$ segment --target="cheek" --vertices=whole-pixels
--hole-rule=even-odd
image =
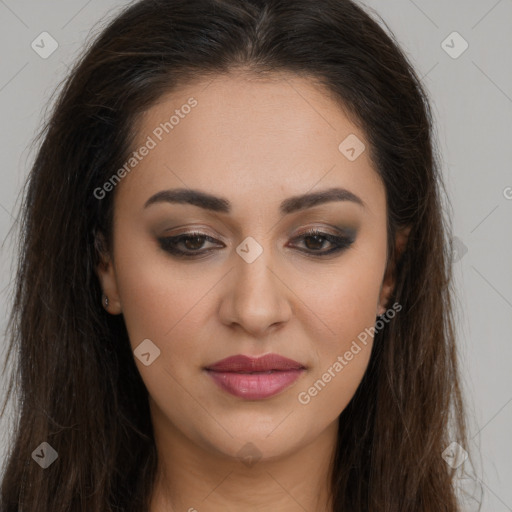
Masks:
[[[283,278],[293,291],[288,297],[294,304],[295,317],[289,327],[301,329],[301,339],[308,340],[313,366],[311,373],[303,382],[292,400],[305,419],[316,418],[323,425],[335,419],[347,405],[360,383],[368,364],[372,342],[365,330],[374,325],[379,292],[385,261],[385,245],[383,241],[382,248],[364,246],[347,254],[335,263],[322,265],[302,262],[295,268],[289,265]],[[215,306],[222,298],[212,290],[226,270],[203,264],[185,264],[172,261],[146,242],[146,244],[126,244],[117,248],[116,269],[119,293],[121,297],[124,318],[133,350],[145,339],[151,339],[161,350],[159,358],[149,367],[134,359],[150,394],[164,411],[171,395],[174,408],[165,412],[176,421],[174,409],[184,412],[190,408],[190,402],[179,383],[190,383],[191,376],[204,363],[201,342],[207,340],[210,330],[205,328],[205,322],[214,315]],[[129,240],[128,234],[120,234],[119,240]],[[194,391],[198,399],[202,398],[200,388]],[[311,432],[317,427],[310,426]]]
[[[371,339],[365,343],[356,340],[354,343],[349,343],[342,349],[326,358],[320,366],[318,372],[312,375],[311,379],[306,380],[298,392],[297,399],[299,410],[302,409],[305,416],[316,419],[318,423],[327,424],[335,420],[344,410],[354,395],[366,371],[371,353],[372,343]]]
[[[116,277],[119,295],[121,299],[123,316],[132,345],[136,346],[141,340],[147,338],[157,340],[159,344],[174,332],[178,326],[193,319],[189,313],[196,308],[201,298],[207,290],[211,278],[205,282],[201,279],[189,279],[183,270],[183,265],[172,261],[156,247],[154,240],[137,241],[133,235],[120,229],[118,238],[119,244],[116,248]],[[122,243],[131,239],[131,243]]]
[[[306,278],[302,277],[294,283],[294,289],[303,304],[303,318],[311,317],[311,327],[316,327],[316,334],[312,337],[318,340],[317,349],[326,354],[331,354],[335,351],[340,350],[366,328],[375,324],[377,313],[377,308],[384,269],[384,256],[380,257],[380,251],[375,251],[373,255],[365,256],[362,251],[354,251],[334,267],[319,270],[312,275],[311,269],[303,269],[302,276],[310,275]],[[305,316],[308,309],[310,314]]]
[[[313,339],[316,356],[314,368],[309,378],[305,380],[298,393],[297,400],[301,407],[305,407],[309,415],[327,421],[334,420],[343,410],[352,398],[366,371],[371,354],[380,288],[385,264],[385,255],[376,249],[366,255],[362,252],[354,253],[330,275],[320,273],[306,286],[302,286],[298,293],[314,314],[321,322],[315,321],[316,329],[311,329],[310,335]]]
[[[154,351],[159,355],[147,366],[137,357],[133,358],[150,396],[174,423],[180,423],[176,413],[201,414],[191,406],[190,399],[191,376],[197,373],[201,365],[198,329],[197,323],[206,313],[203,308],[207,303],[202,298],[213,283],[197,283],[193,287],[191,279],[185,279],[170,263],[164,268],[162,264],[148,259],[127,257],[119,267],[118,278],[118,288],[122,300],[123,314],[131,346],[137,356],[137,348],[146,339],[151,340],[150,351]]]

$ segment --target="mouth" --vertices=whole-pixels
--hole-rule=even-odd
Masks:
[[[216,384],[223,390],[235,396],[249,400],[259,400],[275,396],[289,387],[306,371],[306,367],[298,362],[281,356],[277,354],[267,354],[257,358],[241,355],[232,356],[208,366],[205,370]]]

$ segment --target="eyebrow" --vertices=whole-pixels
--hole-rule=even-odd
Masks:
[[[203,209],[221,213],[229,214],[231,211],[231,204],[227,199],[209,194],[199,190],[180,188],[182,189],[171,189],[158,192],[149,198],[144,205],[144,208],[156,203],[174,203],[194,205]],[[316,192],[299,195],[288,198],[281,203],[279,209],[280,213],[284,215],[289,214],[325,203],[336,201],[349,201],[364,207],[366,206],[363,200],[359,197],[345,188],[336,187]]]

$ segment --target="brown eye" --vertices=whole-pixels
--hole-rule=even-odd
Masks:
[[[312,235],[304,237],[305,245],[306,245],[308,249],[321,249],[327,239],[325,237],[318,235]],[[311,241],[313,241],[312,245]]]
[[[322,256],[339,252],[349,247],[354,241],[354,237],[345,237],[319,231],[319,230],[314,229],[303,233],[294,239],[297,240],[303,240],[306,247],[305,253],[306,252],[316,256]],[[320,251],[326,242],[329,242],[333,247],[326,251]]]
[[[188,236],[183,239],[184,246],[189,250],[198,250],[204,245],[205,237],[198,236],[190,237]]]
[[[191,232],[169,237],[162,237],[158,239],[161,248],[175,256],[182,257],[192,257],[205,254],[211,251],[211,248],[200,251],[206,242],[216,243],[218,241],[209,236],[199,232]],[[184,249],[180,248],[180,243],[181,245]]]
[[[175,257],[188,258],[201,257],[215,250],[211,247],[203,249],[205,243],[210,242],[219,245],[219,241],[205,234],[198,232],[191,232],[169,237],[162,237],[158,239],[161,248]],[[299,249],[300,251],[310,255],[321,257],[339,252],[349,247],[354,242],[354,236],[350,237],[334,235],[314,229],[303,233],[293,240],[303,240],[306,249]],[[322,251],[327,241],[333,247]]]

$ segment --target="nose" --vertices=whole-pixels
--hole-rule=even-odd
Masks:
[[[292,312],[291,298],[293,293],[286,283],[286,279],[281,275],[277,266],[273,265],[267,251],[263,252],[254,262],[248,263],[237,255],[235,259],[235,268],[229,273],[222,297],[219,313],[222,322],[230,327],[237,326],[253,336],[260,337],[267,335],[270,331],[281,327],[291,318]]]

